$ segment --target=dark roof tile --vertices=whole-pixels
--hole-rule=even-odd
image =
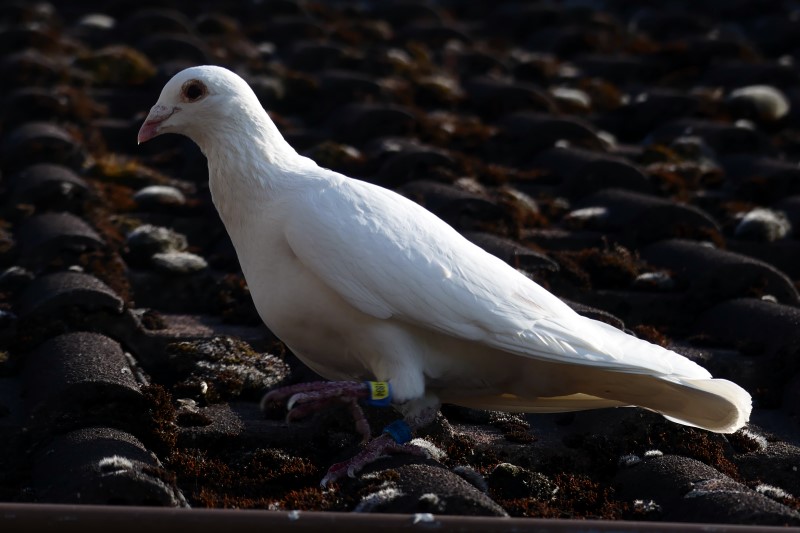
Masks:
[[[62,118],[69,116],[69,103],[63,94],[59,94],[51,89],[42,87],[24,87],[15,90],[6,96],[3,107],[2,116],[6,130],[30,121],[47,121],[57,117]]]
[[[578,198],[606,188],[621,188],[646,193],[651,192],[653,187],[648,178],[638,167],[623,158],[604,153],[569,147],[553,147],[539,153],[529,163],[530,168],[545,170],[561,181],[564,193],[569,196]]]
[[[448,43],[453,41],[467,44],[471,44],[473,39],[464,30],[451,22],[445,23],[438,21],[416,21],[408,24],[398,31],[396,37],[400,41],[407,41],[424,43],[425,45],[437,48],[445,46]]]
[[[79,213],[88,191],[88,184],[69,168],[65,166],[42,163],[25,167],[10,177],[11,192],[7,202],[11,204],[26,203],[31,204],[41,209],[66,210]]]
[[[651,265],[674,272],[677,279],[688,286],[691,298],[702,305],[721,301],[730,298],[742,297],[758,293],[774,296],[780,303],[797,304],[800,299],[796,288],[786,275],[767,264],[749,257],[720,249],[708,244],[677,239],[672,239],[654,243],[641,250],[641,256]]]
[[[397,192],[421,204],[457,228],[471,229],[473,224],[489,220],[503,220],[509,215],[489,196],[447,184],[424,180],[407,181],[403,186],[397,188]]]
[[[32,486],[35,499],[40,502],[80,504],[158,506],[178,507],[186,505],[180,490],[174,484],[174,480],[154,456],[132,435],[113,428],[95,426],[76,430],[56,437],[50,442],[40,447],[35,455],[32,476]]]
[[[80,168],[85,158],[83,146],[66,130],[60,126],[49,122],[29,122],[19,126],[5,135],[0,152],[4,166],[7,170],[20,168],[29,164],[43,162],[61,164],[73,168]]]
[[[323,38],[328,34],[329,30],[309,16],[284,14],[269,17],[268,19],[260,21],[251,38],[268,40],[279,46],[288,46],[295,42],[302,40]]]
[[[515,241],[485,232],[466,232],[464,236],[485,250],[502,259],[516,268],[533,271],[543,270],[556,271],[560,268],[558,264],[544,254],[536,251],[528,247],[522,246]]]
[[[622,189],[604,189],[581,199],[576,206],[578,210],[568,214],[565,220],[572,222],[569,226],[615,234],[620,243],[634,244],[639,246],[669,237],[687,237],[691,235],[701,238],[720,237],[720,227],[707,213],[696,207],[659,197]],[[584,212],[589,209],[599,215],[585,218],[576,217],[576,213]]]
[[[689,135],[701,137],[720,154],[771,154],[775,152],[766,135],[758,129],[707,120],[692,118],[683,118],[668,122],[652,131],[648,139],[655,142],[668,143],[682,136]]]
[[[315,40],[294,42],[289,48],[286,60],[287,65],[295,69],[312,72],[319,71],[329,68],[343,68],[348,62],[348,55],[354,53],[344,46],[338,43],[334,43]]]
[[[800,525],[800,513],[768,497],[760,492],[753,491],[744,485],[730,480],[720,480],[710,479],[693,483],[691,490],[684,495],[683,499],[673,512],[665,513],[665,519],[686,522],[717,523],[722,520],[731,520],[738,524],[749,524],[783,526],[789,525],[796,526]]]
[[[153,34],[149,31],[144,33],[144,37],[137,42],[136,48],[151,60],[157,63],[164,63],[172,61],[183,61],[198,64],[207,64],[213,62],[211,53],[204,41],[194,36],[178,33],[163,33]]]
[[[373,16],[383,19],[392,24],[402,26],[415,21],[441,22],[443,18],[439,8],[430,4],[429,2],[417,0],[402,0],[394,2],[380,2],[372,4],[368,4],[368,12]]]
[[[535,153],[543,149],[551,147],[561,140],[601,150],[605,144],[599,139],[594,127],[589,123],[577,118],[556,116],[528,111],[519,111],[504,116],[499,119],[498,124],[502,133],[495,141],[507,147],[513,161],[525,162]]]
[[[698,336],[711,340],[722,346],[732,346],[751,356],[759,358],[758,378],[758,387],[751,390],[765,407],[779,407],[783,399],[784,386],[794,376],[800,375],[800,361],[797,356],[800,352],[800,308],[793,306],[785,305],[758,299],[748,298],[725,301],[701,314],[694,325],[694,330]]]
[[[216,404],[200,407],[192,400],[180,399],[175,422],[178,427],[177,445],[188,448],[200,445],[204,447],[212,447],[240,445],[246,429],[250,440],[246,443],[261,446],[272,442],[265,438],[265,434],[252,431],[228,403]],[[256,411],[257,420],[264,422],[263,415],[260,411]],[[253,439],[253,433],[259,438]]]
[[[752,351],[756,355],[773,356],[779,354],[789,356],[800,347],[800,308],[793,305],[785,305],[765,300],[752,298],[742,298],[725,301],[703,313],[696,322],[696,331],[727,343],[736,342],[745,344],[756,343],[760,348]]]
[[[798,464],[800,460],[800,450],[798,446],[783,442],[767,442],[765,448],[760,448],[750,452],[737,455],[734,460],[743,475],[759,480],[765,484],[778,487],[793,495],[800,494],[800,479],[798,475]]]
[[[378,137],[410,134],[415,125],[416,119],[410,111],[402,106],[391,104],[363,103],[351,103],[332,113],[328,121],[334,137],[343,141],[357,144],[366,142]]]
[[[773,242],[749,242],[730,239],[728,241],[728,249],[733,252],[751,257],[768,264],[786,274],[790,279],[795,280],[800,279],[800,241],[795,239],[791,240],[786,239]]]
[[[355,509],[356,512],[374,512],[410,514],[419,513],[491,516],[507,516],[507,512],[485,494],[459,476],[437,465],[421,464],[405,464],[401,455],[375,464],[371,471],[377,471],[377,475],[371,483],[372,488],[361,489],[364,495]],[[395,481],[385,482],[381,480],[379,468],[391,465],[392,471],[398,475]]]
[[[443,150],[425,146],[408,146],[408,147],[386,157],[380,168],[376,177],[376,181],[385,187],[393,188],[412,181],[429,177],[436,168],[455,169],[457,165],[452,156]]]
[[[620,107],[605,117],[600,118],[601,124],[607,125],[615,135],[624,140],[639,141],[646,137],[654,128],[681,117],[691,116],[699,106],[699,98],[681,91],[655,89],[640,93],[632,97],[628,103]]]
[[[18,307],[21,316],[25,317],[34,315],[39,316],[57,314],[65,308],[74,306],[89,309],[100,309],[118,314],[122,312],[124,304],[121,298],[104,283],[95,277],[84,273],[68,271],[48,274],[35,279],[21,295]]]
[[[792,196],[779,199],[772,207],[785,213],[793,228],[793,234],[795,239],[800,239],[800,193]]]
[[[775,158],[763,157],[756,157],[746,154],[731,154],[720,158],[720,162],[726,173],[726,178],[737,197],[747,201],[754,201],[768,204],[779,201],[787,196],[800,194],[800,168],[795,164]]]
[[[776,61],[765,61],[756,63],[740,61],[723,61],[716,63],[712,63],[704,73],[703,80],[706,84],[721,86],[732,89],[740,86],[745,82],[751,84],[767,84],[779,87],[790,87],[798,84],[798,74],[792,66],[781,64]]]
[[[662,509],[664,519],[681,522],[715,522],[734,519],[738,524],[800,525],[800,513],[740,484],[716,470],[698,461],[680,456],[662,455],[644,459],[618,473],[615,482],[624,498],[630,500],[651,500]]]
[[[23,364],[24,397],[28,412],[27,429],[37,435],[59,432],[92,424],[100,424],[131,428],[147,427],[145,402],[130,366],[119,344],[115,341],[103,335],[85,332],[76,332],[60,335],[42,343],[33,353],[25,357]]]
[[[133,43],[144,35],[160,33],[191,33],[192,22],[187,15],[176,9],[155,7],[139,9],[120,19],[118,30],[123,38]]]
[[[21,252],[20,262],[28,267],[45,265],[55,258],[64,256],[66,252],[79,253],[92,249],[101,249],[105,247],[105,242],[89,225],[80,218],[69,213],[46,213],[30,217],[21,223],[16,233],[17,240],[20,244]]]
[[[4,81],[4,90],[28,86],[51,87],[55,84],[69,78],[66,68],[58,62],[56,58],[38,51],[26,49],[20,52],[9,54],[4,54],[0,60],[0,75]]]
[[[486,76],[472,77],[462,83],[467,94],[470,107],[480,114],[487,117],[498,117],[512,112],[526,110],[533,110],[551,113],[557,111],[557,106],[550,95],[533,84],[506,81]]]

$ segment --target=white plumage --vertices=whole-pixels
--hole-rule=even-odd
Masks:
[[[553,295],[499,259],[469,242],[439,218],[415,203],[388,190],[332,172],[297,154],[284,140],[244,80],[224,68],[207,66],[186,69],[168,82],[139,134],[140,143],[166,131],[186,135],[196,142],[208,159],[212,197],[234,244],[257,309],[265,323],[302,360],[318,374],[333,380],[379,379],[392,382],[395,403],[404,404],[407,417],[416,410],[443,401],[471,407],[524,412],[553,412],[633,405],[655,410],[674,421],[719,432],[733,432],[747,423],[751,408],[751,395],[731,381],[713,379],[705,369],[674,352],[633,337],[603,323],[579,315]]]

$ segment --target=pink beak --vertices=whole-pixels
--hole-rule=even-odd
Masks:
[[[157,136],[161,133],[160,128],[161,124],[176,112],[177,108],[172,108],[162,105],[154,105],[151,109],[145,121],[142,125],[137,136],[137,145],[145,142]]]

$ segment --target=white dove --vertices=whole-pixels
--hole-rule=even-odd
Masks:
[[[522,273],[468,241],[449,225],[413,201],[384,188],[333,172],[300,155],[286,142],[246,82],[235,73],[215,65],[184,69],[166,84],[137,135],[140,143],[163,133],[179,133],[195,141],[207,158],[212,199],[232,240],[257,309],[265,324],[311,369],[332,382],[293,385],[266,395],[265,400],[291,397],[289,418],[300,417],[337,400],[351,404],[359,431],[369,440],[369,429],[356,400],[370,397],[389,401],[404,415],[349,461],[332,466],[322,483],[353,473],[388,450],[407,449],[413,431],[433,421],[441,402],[476,408],[518,412],[559,412],[634,405],[655,411],[676,422],[726,434],[746,425],[751,411],[751,395],[733,382],[713,378],[705,369],[677,353],[636,338],[606,324],[582,316]]]

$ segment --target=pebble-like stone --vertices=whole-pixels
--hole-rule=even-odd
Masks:
[[[193,253],[172,251],[174,252],[158,253],[154,254],[151,258],[152,265],[159,270],[167,273],[178,274],[192,274],[203,270],[208,267],[206,260],[202,257]]]
[[[781,212],[763,208],[756,208],[738,217],[739,221],[734,232],[735,236],[740,239],[767,242],[771,242],[786,237],[791,231],[792,227],[786,216]]]
[[[774,86],[766,85],[752,85],[732,90],[728,98],[729,104],[733,112],[746,118],[752,118],[767,122],[773,122],[781,119],[789,113],[791,108],[789,101],[782,91]]]
[[[139,258],[148,258],[157,253],[176,252],[181,252],[186,250],[189,245],[185,236],[168,228],[146,224],[140,226],[128,233],[126,243],[132,256]]]
[[[134,194],[133,198],[139,207],[145,209],[154,207],[179,206],[186,204],[186,199],[183,193],[178,189],[174,187],[161,185],[146,186]]]

